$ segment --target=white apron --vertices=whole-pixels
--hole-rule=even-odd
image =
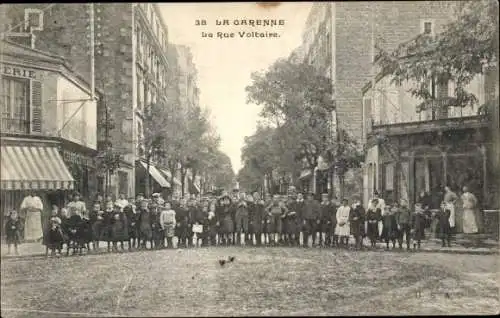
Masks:
[[[41,221],[41,210],[28,209],[26,212],[25,226],[24,233],[24,239],[29,241],[33,240],[37,240],[43,237],[43,233]]]
[[[335,235],[340,236],[350,236],[350,225],[349,221],[350,207],[344,207],[342,206],[338,208],[336,216],[337,222],[337,224],[335,230]],[[341,227],[340,223],[344,223]]]
[[[445,204],[445,209],[446,209],[450,210],[449,223],[451,228],[455,227],[456,223],[455,224],[456,217],[456,213],[454,204],[451,202],[449,202]]]

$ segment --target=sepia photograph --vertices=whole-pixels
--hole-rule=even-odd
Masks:
[[[6,2],[0,4],[0,224],[1,242],[0,317],[112,317],[361,316],[500,315],[500,249],[499,2],[494,0],[425,1],[174,2],[36,3]]]

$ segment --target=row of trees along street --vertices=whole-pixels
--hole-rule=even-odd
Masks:
[[[340,193],[342,197],[346,186],[343,181],[346,172],[351,168],[359,167],[363,159],[360,148],[351,137],[331,124],[331,112],[336,108],[332,99],[332,85],[329,79],[317,74],[313,67],[305,64],[297,65],[285,60],[278,60],[265,73],[254,73],[252,77],[253,83],[247,87],[248,102],[263,106],[260,115],[262,120],[255,134],[246,138],[242,154],[243,168],[239,171],[238,180],[244,189],[258,189],[262,187],[264,176],[269,176],[269,180],[273,182],[278,179],[273,174],[285,175],[290,173],[296,181],[304,161],[309,169],[316,168],[320,154],[332,168],[330,174],[336,173],[340,180]],[[434,36],[423,35],[401,45],[393,52],[384,51],[378,44],[378,63],[386,73],[392,75],[392,83],[401,83],[408,80],[415,84],[410,93],[422,100],[421,110],[432,108],[436,111],[452,106],[466,106],[477,101],[477,97],[466,91],[466,87],[475,76],[491,69],[491,65],[498,67],[498,1],[482,0],[480,1],[464,1],[457,6],[457,19],[444,26],[443,30]],[[437,101],[435,96],[429,88],[429,83],[448,83],[449,79],[455,83],[455,97]],[[498,97],[479,107],[479,112],[492,121],[495,137],[498,133]],[[498,145],[493,155],[499,156]],[[500,141],[496,136],[494,141],[497,145]]]
[[[193,181],[197,176],[201,177],[201,193],[209,191],[212,185],[220,187],[231,187],[234,180],[234,174],[231,163],[230,158],[220,150],[220,138],[210,123],[208,110],[195,106],[184,109],[174,102],[157,102],[149,104],[144,110],[143,125],[143,135],[138,137],[139,141],[139,156],[145,160],[148,172],[145,176],[145,195],[150,196],[151,180],[149,173],[150,166],[154,164],[162,166],[168,169],[172,176],[176,176],[180,172],[182,188],[182,195],[184,195],[186,176],[190,169]],[[100,118],[104,136],[99,146],[98,165],[101,174],[105,176],[105,189],[109,190],[109,178],[120,166],[123,155],[111,142],[109,137],[110,133],[115,127],[114,121],[105,103]],[[170,182],[173,191],[176,185],[174,182]]]
[[[284,59],[279,59],[265,72],[256,72],[252,74],[252,84],[246,88],[248,103],[263,106],[260,115],[261,120],[255,133],[245,139],[245,145],[242,150],[242,160],[244,164],[238,174],[238,180],[242,188],[249,190],[261,190],[266,175],[271,183],[271,192],[276,188],[275,184],[279,179],[291,175],[293,180],[298,180],[301,170],[306,169],[314,170],[318,165],[318,160],[320,156],[332,167],[329,171],[331,178],[335,172],[340,180],[340,194],[344,191],[343,181],[347,171],[352,168],[360,167],[363,157],[360,147],[345,131],[336,128],[336,123],[332,123],[332,111],[336,109],[332,97],[332,84],[330,79],[317,73],[313,67],[307,64],[296,64]]]
[[[198,176],[202,178],[201,191],[206,192],[211,184],[221,187],[230,187],[234,179],[234,174],[229,157],[220,150],[220,139],[210,123],[208,110],[195,106],[184,109],[177,107],[173,104],[166,104],[159,102],[149,105],[145,110],[144,127],[144,134],[140,140],[141,147],[148,169],[153,160],[157,162],[163,162],[174,177],[180,171],[182,190],[182,195],[184,195],[186,176],[190,169],[193,181]],[[146,189],[150,189],[150,181],[149,174],[146,174]],[[176,186],[172,182],[172,187]]]

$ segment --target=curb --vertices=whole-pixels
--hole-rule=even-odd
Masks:
[[[412,249],[409,250],[396,248],[394,249],[386,250],[385,247],[377,247],[373,249],[368,248],[357,252],[379,252],[402,253],[408,254],[423,253],[436,253],[449,254],[466,255],[464,254],[473,255],[493,255],[500,254],[500,249],[478,250],[454,250],[432,249],[421,248],[416,250]],[[73,257],[82,257],[92,255],[92,256],[96,255],[97,256],[113,254],[127,254],[141,252],[167,251],[169,249],[163,249],[161,250],[137,250],[114,253],[113,252],[101,251],[98,253],[94,253],[79,255],[70,255],[68,256],[64,255],[57,257],[55,259]],[[33,253],[35,254],[1,256],[1,261],[8,260],[33,259],[54,259],[54,257],[46,257],[45,253]],[[356,251],[349,249],[328,248],[332,250],[337,250]],[[260,248],[274,248],[269,246]],[[280,246],[276,246],[280,248],[285,248]],[[199,247],[191,249],[199,249]],[[296,247],[302,249],[304,247]],[[177,248],[172,250],[178,250]]]

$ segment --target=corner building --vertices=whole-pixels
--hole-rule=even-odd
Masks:
[[[37,48],[65,57],[74,69],[89,82],[91,81],[91,25],[93,19],[95,51],[95,87],[103,92],[103,98],[110,110],[110,115],[115,123],[115,128],[110,131],[110,140],[114,150],[123,155],[123,161],[111,181],[111,193],[115,195],[122,193],[132,197],[141,189],[136,190],[136,174],[144,173],[141,159],[144,149],[139,145],[143,132],[143,113],[146,106],[161,99],[167,102],[166,89],[169,73],[169,64],[166,54],[168,42],[168,30],[156,4],[146,3],[125,3],[53,4],[47,11],[48,3],[44,4],[21,4],[7,5],[6,16],[9,24],[13,25],[27,16],[37,23],[37,27],[26,30],[32,34]],[[154,166],[151,170],[153,186],[161,189],[168,188],[169,183]],[[99,183],[102,191],[104,181],[101,176]]]

